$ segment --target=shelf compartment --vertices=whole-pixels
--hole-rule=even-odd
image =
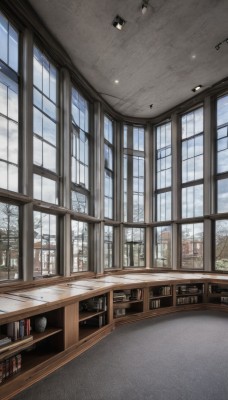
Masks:
[[[89,312],[88,310],[88,312],[84,311],[85,312],[80,312],[79,317],[79,322],[85,321],[91,318],[104,314],[106,311]]]
[[[49,337],[57,334],[63,331],[63,329],[49,328],[42,333],[35,333],[34,331],[33,335],[32,333],[33,339],[20,344],[16,347],[14,347],[5,351],[0,354],[0,361],[4,360],[26,349],[31,347],[35,344]]]
[[[172,296],[162,296],[158,297],[150,299],[149,304],[149,309],[152,310],[169,307],[173,306],[173,300]]]

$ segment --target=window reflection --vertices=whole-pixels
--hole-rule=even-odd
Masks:
[[[203,269],[203,250],[204,238],[203,223],[196,223],[194,224],[188,224],[182,225],[182,230],[181,253],[181,267],[188,269]]]
[[[182,188],[182,218],[198,217],[199,216],[203,215],[203,185],[197,185],[195,186],[191,186],[184,188]]]
[[[19,208],[13,205],[5,203],[0,203],[0,280],[17,279],[19,278]]]
[[[57,274],[57,246],[56,242],[57,222],[57,217],[53,215],[48,214],[39,212],[34,212],[34,270],[34,277],[39,276],[49,276]]]
[[[113,268],[113,244],[114,246],[113,239],[113,227],[111,226],[105,225],[104,228],[104,269]]]
[[[169,226],[161,226],[163,227],[158,227],[154,228],[154,267],[157,268],[171,268],[171,264],[172,246],[171,248],[172,242],[172,238],[171,227]]]
[[[84,222],[73,220],[72,221],[72,264],[71,271],[74,272],[87,271],[88,269],[88,224]]]
[[[145,229],[143,228],[124,228],[124,234],[123,263],[124,267],[144,267],[145,265],[145,256],[144,241]]]
[[[228,272],[228,220],[218,220],[220,221],[216,221],[216,227],[215,248],[215,270],[217,271],[221,271]]]
[[[227,212],[228,206],[228,179],[222,179],[217,181],[217,212],[220,213]]]

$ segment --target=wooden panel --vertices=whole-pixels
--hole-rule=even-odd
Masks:
[[[77,343],[79,339],[79,307],[78,302],[77,302],[73,304],[65,307],[64,310],[64,349],[66,349],[71,346]]]

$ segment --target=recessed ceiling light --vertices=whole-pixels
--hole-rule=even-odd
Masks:
[[[197,85],[196,87],[191,90],[194,92],[195,92],[199,91],[202,87],[202,85]]]
[[[119,80],[117,78],[114,82],[115,84],[119,84]]]
[[[142,3],[142,7],[141,8],[143,16],[147,11],[148,3],[148,2],[149,1],[144,0]]]
[[[194,59],[196,58],[196,54],[192,54],[191,58]]]
[[[118,15],[117,15],[114,20],[113,19],[112,25],[119,30],[122,30],[123,26],[125,25],[126,21]]]

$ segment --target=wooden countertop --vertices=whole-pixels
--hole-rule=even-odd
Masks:
[[[22,318],[26,315],[34,315],[38,312],[43,312],[70,304],[75,301],[79,301],[117,289],[146,287],[150,286],[176,284],[183,284],[200,282],[223,283],[228,283],[228,275],[203,273],[165,272],[161,273],[133,273],[118,275],[108,275],[97,278],[91,278],[59,283],[54,285],[38,287],[25,290],[17,290],[8,292],[0,295],[0,323],[4,323],[16,316],[18,319]]]

